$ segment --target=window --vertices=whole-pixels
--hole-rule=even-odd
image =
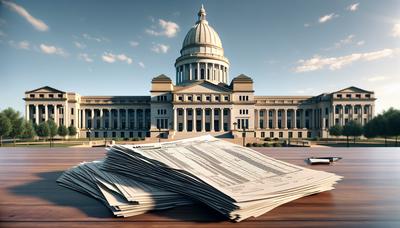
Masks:
[[[211,97],[210,96],[206,96],[206,100],[209,101],[211,100]]]
[[[337,94],[337,98],[342,98],[342,94]]]
[[[261,132],[261,138],[265,138],[265,132]]]
[[[49,98],[54,98],[54,95],[53,94],[49,94]]]
[[[327,108],[325,108],[325,115],[328,115],[329,113],[329,109]]]
[[[219,96],[215,96],[215,100],[218,101],[219,101]]]
[[[182,109],[178,109],[178,115],[181,116],[183,115],[183,110]]]
[[[223,112],[223,113],[226,117],[228,114],[228,109],[224,109]]]
[[[335,108],[335,114],[339,114],[340,109],[337,105]]]
[[[201,96],[197,96],[197,101],[201,101]]]
[[[178,100],[181,101],[183,101],[183,96],[178,96]]]
[[[365,94],[365,95],[366,98],[370,98],[371,97],[370,94]]]
[[[298,138],[302,138],[302,132],[298,132]]]
[[[40,94],[39,96],[40,98],[44,98],[44,94]]]
[[[201,115],[202,110],[200,109],[196,109],[196,115]]]
[[[74,115],[74,108],[71,108],[71,115]]]
[[[30,94],[30,98],[34,98],[35,96],[35,94]]]
[[[361,94],[356,94],[356,98],[361,98]]]
[[[274,138],[274,132],[270,132],[270,138]]]
[[[351,94],[346,94],[346,98],[351,98]]]
[[[192,96],[188,96],[188,100],[191,101],[193,100],[193,97]]]
[[[201,69],[200,73],[201,71],[201,79],[205,79],[205,73],[204,69]]]
[[[64,96],[62,94],[58,94],[58,97],[61,98]]]
[[[192,109],[188,109],[187,112],[188,115],[191,116],[193,114]]]
[[[166,101],[167,100],[167,96],[165,95],[159,95],[161,96],[157,96],[157,101]]]
[[[229,97],[227,96],[225,96],[224,99],[225,101],[229,101]]]
[[[307,132],[307,138],[311,138],[312,134],[311,132]]]
[[[288,132],[288,138],[293,138],[293,132]]]
[[[279,138],[283,138],[283,132],[279,132]]]

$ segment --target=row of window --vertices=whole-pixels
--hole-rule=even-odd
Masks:
[[[241,115],[248,115],[249,114],[249,110],[247,109],[240,109],[239,112]]]
[[[188,116],[192,116],[193,114],[193,109],[187,109],[187,114]],[[202,115],[202,110],[200,109],[196,109],[196,114],[197,116]],[[211,114],[211,110],[209,109],[205,109],[205,115],[208,116]],[[178,115],[181,116],[183,115],[183,109],[178,109]],[[219,115],[219,109],[214,109],[214,115]],[[228,115],[228,109],[224,109],[223,111],[223,115]]]
[[[352,109],[351,106],[345,106],[344,111],[345,114],[349,114],[350,110]],[[361,108],[359,108],[355,107],[354,110],[354,114],[361,114]],[[342,109],[338,106],[336,106],[335,110],[335,114],[340,114],[340,110]],[[363,109],[364,114],[367,114],[368,112],[368,107],[366,106],[364,106],[364,111]]]
[[[162,118],[164,119],[157,119],[157,129],[168,129],[169,127],[168,123],[168,119]]]
[[[202,101],[202,96],[188,96],[186,97],[188,101],[193,101],[195,99],[197,101]],[[211,101],[211,96],[207,95],[209,96],[205,96],[205,101]],[[214,101],[220,102],[218,101],[220,101],[220,97],[218,96],[214,96]],[[229,96],[223,96],[223,101],[229,101]],[[178,96],[178,100],[180,101],[184,101],[184,96],[182,95],[183,96]]]
[[[56,98],[54,97],[62,98],[63,96],[63,94],[48,94],[47,98]],[[45,98],[46,97],[45,94],[38,94],[39,96],[37,97],[41,98]],[[31,98],[35,98],[37,94],[30,94],[29,97]]]
[[[157,101],[167,101],[167,96],[165,95],[159,95],[161,96],[157,96]]]
[[[157,112],[158,115],[166,115],[167,114],[167,110],[165,109],[158,109]]]
[[[249,101],[249,96],[239,96],[239,101]]]
[[[303,138],[303,132],[297,132],[297,138]],[[275,138],[275,132],[269,132],[269,137],[271,138]],[[283,132],[278,132],[278,138],[283,138]],[[293,132],[288,132],[288,138],[293,138]],[[265,132],[261,132],[261,138],[265,138],[266,136]],[[307,132],[307,137],[310,138],[311,138],[311,132]]]
[[[110,135],[109,133],[111,132],[102,132],[102,135],[101,132],[93,132],[94,138],[101,138],[99,137],[106,138],[110,138],[108,137],[116,138],[118,137],[123,138],[127,137],[132,138],[137,137],[139,138],[146,137],[144,136],[149,137],[150,135],[150,133],[149,132],[143,133],[145,132],[137,132],[136,136],[135,136],[134,132],[129,132],[129,134],[125,134],[125,132],[121,132],[120,131],[118,135],[117,133],[119,132],[112,131]],[[87,138],[91,137],[91,136],[90,132],[87,132],[86,135]]]
[[[355,94],[353,97],[352,94],[336,94],[336,97],[339,98],[345,98],[343,97],[348,98],[356,98],[360,99],[362,97],[361,94]],[[369,98],[371,97],[370,94],[365,94],[365,98]]]

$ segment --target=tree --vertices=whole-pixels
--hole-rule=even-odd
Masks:
[[[11,108],[8,108],[2,111],[2,113],[10,120],[11,126],[11,130],[8,135],[9,137],[13,138],[13,141],[15,147],[16,138],[18,137],[21,137],[23,132],[23,127],[24,119],[21,117],[19,112]]]
[[[329,129],[329,134],[337,137],[342,135],[342,133],[343,129],[341,125],[333,125],[335,126],[331,126]]]
[[[56,136],[58,132],[58,128],[56,124],[53,120],[48,120],[47,122],[49,129],[50,142],[50,146],[51,148],[54,136]]]
[[[396,110],[392,108],[391,108],[383,114],[387,119],[387,128],[388,136],[395,137],[395,145],[397,148],[398,141],[398,137],[400,134],[400,110]]]
[[[75,136],[77,134],[77,130],[75,126],[71,125],[68,127],[69,136]]]
[[[363,132],[363,128],[362,128],[361,124],[355,121],[349,121],[343,128],[343,135],[347,137],[347,148],[349,145],[349,137],[352,136],[354,137],[354,143],[355,145],[356,138],[357,136],[361,136]]]
[[[47,122],[43,122],[39,124],[36,129],[36,133],[39,137],[43,138],[47,138],[49,136],[50,132],[49,126],[48,126]]]
[[[62,137],[63,137],[67,136],[69,132],[68,133],[68,128],[64,125],[60,125],[58,128],[58,135]]]
[[[0,146],[2,146],[2,141],[4,136],[6,136],[10,133],[11,129],[11,123],[9,119],[2,113],[0,113]]]
[[[28,139],[32,139],[35,135],[35,129],[33,123],[29,121],[24,121],[23,125],[23,129],[22,138]]]

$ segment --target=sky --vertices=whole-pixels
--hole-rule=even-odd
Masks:
[[[390,107],[400,108],[400,1],[381,1],[371,0],[355,1],[285,0],[267,1],[221,0],[215,1],[157,0],[136,1],[118,0],[112,1],[90,0],[72,1],[56,0],[20,1],[0,0],[0,110],[11,106],[24,113],[24,92],[44,86],[50,86],[63,91],[76,92],[82,95],[149,95],[151,78],[163,73],[175,80],[174,63],[179,54],[185,35],[195,23],[201,4],[206,8],[208,22],[218,33],[222,41],[226,57],[230,60],[230,79],[242,73],[254,78],[255,95],[316,95],[335,91],[352,86],[375,92],[377,113]]]

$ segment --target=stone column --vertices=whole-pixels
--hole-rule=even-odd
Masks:
[[[30,120],[30,114],[29,111],[30,113],[29,106],[29,105],[25,105],[25,120],[28,121]]]
[[[173,124],[173,130],[177,131],[177,108],[173,108],[173,122],[174,126]]]
[[[215,130],[214,127],[214,110],[212,107],[210,110],[210,130],[211,132]]]
[[[82,129],[86,129],[87,128],[86,125],[87,127],[86,120],[86,109],[83,109],[82,112]]]
[[[91,125],[91,129],[94,129],[95,125],[94,127],[95,122],[94,119],[94,109],[91,109],[90,117]]]
[[[276,109],[274,111],[274,128],[277,129],[278,129],[278,111],[280,110]]]
[[[44,105],[44,109],[45,121],[48,121],[48,105]]]
[[[209,77],[208,72],[208,63],[205,63],[205,76],[204,74],[205,78],[204,76],[205,80],[206,80],[210,79],[207,77]]]
[[[192,124],[193,122],[192,129],[193,127],[193,132],[197,132],[196,127],[197,129],[197,122],[196,124],[197,120],[197,109],[195,108],[193,109],[192,110]]]
[[[284,129],[288,129],[287,124],[287,118],[288,120],[287,115],[287,109],[284,109],[283,115],[282,116],[284,119],[283,123],[283,127]]]
[[[193,68],[191,62],[189,65],[189,80],[193,80]]]
[[[104,116],[103,109],[101,108],[99,109],[100,113],[100,127],[99,125],[100,129],[102,129],[104,128]]]
[[[302,109],[301,116],[302,126],[300,126],[304,129],[306,129],[306,109]]]
[[[197,73],[197,78],[195,78],[195,80],[199,80],[201,78],[200,75],[201,74],[200,69],[200,64],[201,63],[197,62],[197,71],[196,69]]]
[[[143,128],[141,129],[146,129],[146,124],[147,126],[146,122],[146,120],[145,116],[146,118],[145,112],[146,114],[146,109],[143,109],[142,122],[143,120]]]
[[[256,129],[254,130],[259,129],[259,110],[255,109],[254,110],[254,118],[255,116],[254,121],[254,129]]]
[[[223,132],[224,130],[223,126],[224,128],[224,112],[223,114],[224,110],[223,108],[220,108],[220,131]]]
[[[186,108],[183,108],[183,131],[186,132],[187,130],[187,125],[186,112]]]
[[[39,105],[36,104],[35,107],[35,123],[38,124],[39,124]]]
[[[264,127],[265,129],[269,129],[269,110],[265,109],[264,110]]]
[[[202,124],[201,131],[201,132],[205,132],[205,121],[206,123],[205,116],[205,108],[202,108],[201,121],[202,119],[201,124]]]
[[[56,124],[56,125],[60,126],[58,114],[58,110],[57,105],[52,106],[54,107],[54,120]],[[78,113],[80,112],[76,113],[78,117]],[[79,121],[79,118],[78,119]]]
[[[292,120],[293,124],[292,127],[293,129],[297,129],[297,109],[293,109],[293,113]]]

